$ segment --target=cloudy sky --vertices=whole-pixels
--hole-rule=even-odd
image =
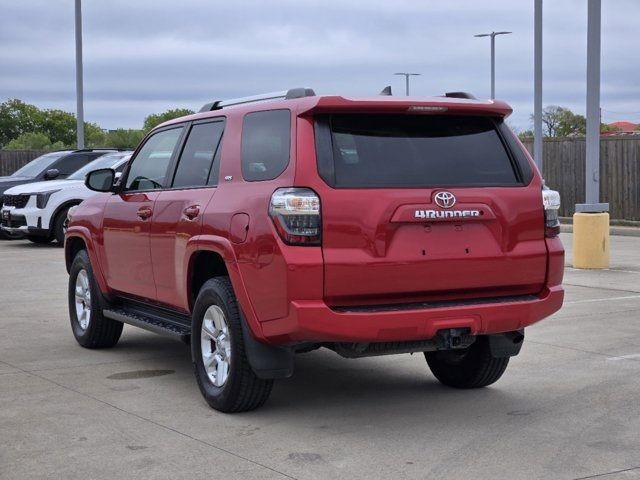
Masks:
[[[468,91],[484,99],[490,95],[489,40],[472,37],[477,33],[510,29],[514,34],[497,38],[497,97],[509,101],[515,109],[510,123],[520,130],[530,128],[529,116],[533,109],[533,0],[269,0],[171,0],[83,0],[85,88],[85,118],[106,128],[139,128],[147,114],[183,106],[195,110],[208,101],[308,85],[321,94],[370,95],[391,84],[396,94],[404,94],[404,82],[392,73],[406,70],[423,74],[412,80],[412,94],[431,95],[456,90]],[[0,101],[16,97],[44,108],[75,109],[74,0],[0,0]],[[640,0],[604,0],[602,11],[602,105],[604,121],[627,120],[640,122]],[[585,102],[587,0],[546,0],[544,15],[544,105],[557,104],[584,114]]]

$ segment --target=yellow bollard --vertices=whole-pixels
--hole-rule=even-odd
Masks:
[[[573,264],[574,268],[588,269],[602,269],[609,268],[610,256],[609,221],[609,213],[575,213],[573,217]]]

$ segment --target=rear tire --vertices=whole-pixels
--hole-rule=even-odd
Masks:
[[[93,349],[114,347],[117,343],[122,333],[123,323],[102,316],[102,295],[95,281],[89,258],[86,250],[80,250],[73,261],[70,271],[68,290],[69,311],[72,330],[77,342],[83,347]]]
[[[53,238],[46,236],[27,235],[27,239],[31,242],[37,244],[47,244],[51,242]]]
[[[425,352],[426,361],[434,376],[443,384],[451,387],[463,389],[478,388],[484,387],[494,383],[503,375],[509,362],[509,357],[496,358],[491,355],[488,338],[480,335],[471,346],[466,349],[458,351],[454,350],[446,351]]]
[[[242,319],[233,289],[228,277],[216,277],[205,282],[198,295],[193,309],[191,343],[192,360],[197,381],[202,394],[209,405],[216,410],[228,413],[252,410],[262,406],[268,398],[272,390],[273,380],[264,380],[257,377],[249,364],[245,351],[242,324]]]
[[[64,246],[64,241],[66,230],[66,225],[67,215],[70,207],[66,207],[59,212],[56,216],[53,225],[53,237],[57,243],[60,247]]]

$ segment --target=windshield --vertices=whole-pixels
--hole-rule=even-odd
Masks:
[[[54,152],[43,155],[33,160],[12,174],[11,177],[24,177],[35,178],[50,167],[56,160],[70,153],[69,151],[62,151],[58,152]]]
[[[120,153],[115,153],[104,155],[84,166],[68,177],[69,180],[84,180],[87,174],[92,171],[107,168],[112,168],[122,160],[126,156],[130,155],[132,152],[118,152]]]

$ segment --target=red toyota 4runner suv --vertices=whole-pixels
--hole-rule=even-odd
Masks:
[[[274,379],[292,375],[294,354],[325,346],[348,358],[424,351],[429,368],[441,383],[458,388],[484,387],[498,380],[524,341],[524,328],[556,312],[562,306],[563,247],[558,237],[559,194],[546,188],[528,153],[503,121],[512,109],[501,101],[479,101],[459,92],[429,99],[384,97],[360,99],[315,95],[311,89],[294,89],[287,92],[207,104],[199,113],[164,123],[148,134],[119,179],[109,168],[92,172],[85,181],[90,189],[107,193],[92,197],[71,211],[65,245],[71,324],[76,340],[86,348],[114,347],[125,323],[190,341],[195,375],[204,398],[213,408],[229,413],[260,407],[269,397]]]

